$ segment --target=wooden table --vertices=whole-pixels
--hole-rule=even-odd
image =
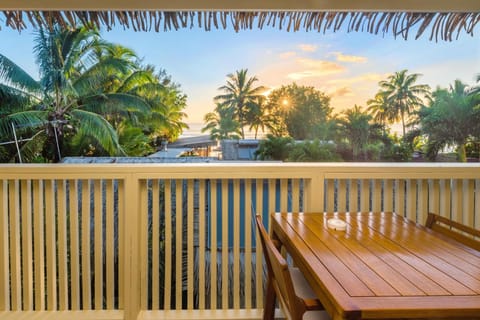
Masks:
[[[276,213],[271,216],[273,237],[279,240],[286,248],[295,263],[301,270],[333,319],[408,318],[457,318],[480,319],[480,252],[444,238],[434,232],[393,213],[348,213],[340,214],[308,213]],[[327,220],[334,217],[347,221],[346,231],[335,231],[327,227]]]

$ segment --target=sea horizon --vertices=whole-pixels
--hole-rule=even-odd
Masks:
[[[194,122],[192,123],[186,123],[189,127],[189,129],[184,130],[184,131],[180,136],[180,138],[197,137],[195,136],[209,135],[209,132],[203,132],[202,134],[201,129],[206,125],[203,123]],[[255,132],[247,129],[246,127],[245,130],[245,138],[248,139],[255,139]],[[260,129],[257,135],[257,139],[261,139],[265,137],[267,134],[267,132],[262,132]]]
[[[187,123],[190,129],[187,129],[181,134],[179,138],[186,138],[200,136],[205,135],[209,135],[209,132],[201,132],[201,129],[206,125],[203,123],[193,122],[191,123]],[[391,134],[396,134],[401,137],[402,133],[402,127],[401,123],[397,123],[389,125],[390,131],[391,129]],[[245,136],[246,139],[255,139],[255,132],[250,130],[249,131],[246,127]],[[259,131],[257,135],[257,139],[263,139],[269,133],[267,132]]]

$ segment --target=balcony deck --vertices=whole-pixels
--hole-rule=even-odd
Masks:
[[[256,231],[251,221],[256,213],[262,214],[267,224],[270,211],[393,211],[424,225],[428,212],[434,212],[475,228],[480,229],[480,164],[356,163],[242,163],[212,163],[207,164],[182,164],[0,165],[0,319],[172,319],[260,319],[263,306],[264,271],[261,248],[256,246]]]

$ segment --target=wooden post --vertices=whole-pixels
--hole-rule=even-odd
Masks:
[[[124,288],[123,292],[124,312],[124,316],[126,320],[135,320],[140,310],[140,253],[139,242],[140,238],[139,231],[139,221],[140,216],[138,213],[139,207],[138,203],[140,195],[139,194],[138,181],[133,173],[125,176],[124,191],[124,199],[120,199],[123,201],[125,211],[118,213],[123,216],[123,226],[121,226],[124,230],[124,248],[122,260],[124,264]]]

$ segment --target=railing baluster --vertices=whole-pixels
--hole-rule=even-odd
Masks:
[[[206,301],[205,297],[206,295],[206,270],[205,266],[206,256],[205,252],[206,250],[206,234],[207,230],[206,219],[206,194],[207,192],[206,187],[206,183],[205,179],[199,180],[198,195],[198,215],[199,213],[198,222],[198,229],[199,233],[198,238],[198,293],[198,307],[201,311],[207,307],[205,305]]]
[[[263,254],[261,245],[256,241],[256,271],[255,269],[256,277],[256,307],[259,308],[263,307]],[[261,214],[263,217],[263,205],[264,179],[256,179],[256,214]],[[258,228],[254,227],[255,240],[259,238]]]
[[[73,179],[69,181],[69,196],[70,201],[69,205],[70,219],[70,228],[69,232],[70,240],[70,276],[71,308],[73,310],[80,310],[80,305],[81,294],[80,291],[80,266],[79,251],[80,253],[79,244],[79,232],[80,228],[79,224],[78,205],[78,181]]]
[[[349,212],[358,212],[359,210],[358,201],[359,203],[359,196],[358,183],[359,183],[357,179],[350,179],[349,184]]]
[[[417,186],[416,181],[415,179],[411,179],[406,181],[406,212],[405,216],[409,219],[415,221],[417,220]]]
[[[149,200],[148,187],[150,180],[139,180],[138,183],[139,185],[140,209],[138,213],[140,215],[139,224],[140,231],[139,234],[139,245],[140,253],[139,251],[140,285],[140,309],[147,309],[148,303],[148,289],[149,285],[148,281],[149,277],[148,262],[148,238],[149,234],[148,217],[148,208]]]
[[[103,309],[103,240],[103,218],[102,191],[101,180],[95,178],[94,183],[94,197],[93,201],[94,205],[94,246],[95,250],[94,257],[94,278],[95,283],[94,287],[95,303],[94,310],[99,310]]]
[[[440,195],[439,180],[437,179],[430,179],[429,182],[429,206],[428,204],[429,210],[427,211],[438,214],[440,213],[439,209],[440,203]]]
[[[326,196],[326,211],[331,212],[335,211],[334,210],[335,198],[335,180],[333,179],[330,179],[326,180],[326,186],[325,190]],[[318,195],[316,196],[320,196],[322,195]]]
[[[152,238],[151,242],[152,258],[152,268],[151,266],[152,274],[152,282],[151,280],[152,292],[151,296],[152,304],[152,310],[159,310],[160,292],[159,282],[160,268],[159,262],[160,246],[160,201],[159,180],[154,179],[156,180],[152,180]]]
[[[287,212],[291,210],[288,210],[288,179],[281,179],[280,182],[280,190],[279,194],[280,198],[280,212]]]
[[[274,179],[270,179],[269,181],[268,179],[268,197],[267,202],[268,200],[268,207],[267,211],[268,215],[268,225],[270,225],[270,214],[274,212],[279,211],[276,207],[276,182]]]
[[[194,183],[193,179],[187,179],[187,217],[186,226],[187,234],[186,238],[187,256],[187,309],[192,310],[194,306],[194,276],[193,278],[194,270],[194,232],[195,234],[194,225]]]
[[[440,180],[440,206],[439,211],[440,209],[440,215],[446,217],[450,219],[452,218],[451,203],[452,194],[450,193],[452,192],[451,187],[451,180],[449,179],[444,179]]]
[[[57,212],[58,228],[57,232],[58,236],[57,242],[58,252],[58,274],[59,278],[58,281],[59,303],[59,310],[66,310],[68,307],[68,291],[67,248],[67,207],[66,180],[56,180],[57,192]]]
[[[238,178],[233,181],[233,242],[233,272],[232,276],[233,284],[233,309],[240,309],[240,234],[241,230],[240,223],[240,182]]]
[[[45,180],[45,206],[46,246],[46,252],[47,262],[46,268],[47,290],[47,310],[57,310],[57,270],[56,247],[56,224],[55,213],[56,209],[54,205],[55,201],[54,196],[55,198],[54,184],[52,180]]]
[[[105,246],[106,250],[105,254],[106,262],[106,286],[105,290],[106,294],[105,298],[106,302],[106,309],[110,310],[114,310],[115,295],[114,297],[115,281],[114,273],[115,255],[114,240],[115,234],[114,225],[115,221],[114,204],[114,180],[105,180],[105,202],[106,206],[105,229]]]
[[[81,262],[82,270],[82,308],[87,310],[92,308],[91,299],[92,299],[91,290],[91,276],[90,257],[91,253],[90,238],[91,233],[90,212],[90,180],[82,180],[82,189],[81,187],[82,195],[82,207],[81,211],[82,217],[82,245],[81,250],[82,264]]]
[[[11,309],[10,304],[10,292],[11,288],[9,274],[10,276],[9,259],[10,256],[9,251],[9,243],[8,236],[9,238],[8,205],[8,186],[7,181],[2,179],[0,182],[0,311],[9,310]]]
[[[221,299],[222,303],[222,309],[229,309],[229,277],[228,273],[229,271],[228,267],[229,263],[229,223],[230,223],[228,215],[228,204],[230,200],[228,189],[228,180],[223,180],[221,186],[222,203],[221,208],[221,216],[222,224],[221,228],[222,232],[221,237],[222,237],[221,258],[221,271],[222,295]]]
[[[217,244],[218,228],[218,214],[217,195],[218,191],[216,179],[212,179],[210,183],[211,183],[210,203],[211,207],[211,218],[210,222],[211,226],[210,243],[211,248],[210,253],[210,309],[215,310],[218,308],[217,293],[217,274],[218,270],[217,265],[217,252],[218,248]]]
[[[182,208],[183,202],[183,187],[182,189],[183,180],[177,179],[175,182],[176,189],[175,190],[175,197],[176,201],[175,208],[175,233],[176,237],[175,248],[175,254],[176,260],[175,264],[176,286],[175,290],[176,302],[175,308],[178,310],[182,308],[182,293],[183,287],[182,283],[183,275],[183,233],[183,212]]]
[[[252,233],[251,229],[252,223],[252,179],[245,179],[245,211],[244,224],[245,228],[244,233],[245,237],[244,252],[244,271],[244,277],[243,279],[245,288],[244,292],[245,302],[245,309],[251,309],[252,303],[252,246],[253,248],[252,239]]]
[[[360,190],[360,211],[362,211],[366,212],[370,211],[370,180],[368,179],[363,179],[362,181],[361,179]]]
[[[300,210],[300,180],[298,179],[292,179],[292,189],[291,193],[292,199],[292,212],[299,212]]]
[[[172,250],[172,241],[168,241],[172,238],[172,191],[171,187],[172,181],[168,179],[164,180],[165,188],[165,193],[164,197],[165,201],[165,207],[164,211],[165,219],[165,249],[164,264],[165,268],[164,281],[164,310],[170,310],[171,308],[172,277],[172,263],[173,259]]]
[[[393,183],[394,183],[392,179],[385,179],[384,182],[383,207],[383,211],[388,212],[392,212],[394,211],[393,202],[394,196],[393,187]]]
[[[398,180],[395,180],[396,185],[395,186],[395,212],[403,216],[405,215],[405,180],[401,179],[396,179]]]
[[[10,222],[10,270],[11,292],[11,308],[16,311],[22,309],[21,284],[21,259],[20,252],[21,254],[20,239],[20,199],[19,180],[9,180],[9,196],[10,200],[9,204]]]
[[[22,277],[23,279],[23,310],[33,310],[33,268],[32,239],[32,205],[31,198],[32,200],[31,187],[31,180],[24,180],[21,182],[22,208],[22,249],[23,267],[22,265],[23,273]]]
[[[124,309],[125,305],[124,301],[125,283],[125,265],[124,261],[127,260],[125,256],[127,251],[126,248],[127,247],[126,240],[126,219],[127,221],[125,206],[125,183],[124,179],[120,179],[116,181],[117,183],[117,187],[118,193],[117,197],[118,215],[118,277],[118,309]]]
[[[463,223],[464,216],[463,215],[463,180],[461,179],[452,179],[451,183],[452,187],[451,194],[452,192],[452,197],[451,201],[452,201],[451,207],[452,213],[451,219],[460,223]]]
[[[44,217],[45,217],[44,194],[44,180],[34,180],[33,185],[33,196],[35,212],[33,220],[34,224],[34,250],[35,270],[34,274],[35,282],[34,288],[35,292],[35,310],[40,311],[46,309],[45,300],[46,293],[45,290],[45,237],[44,230],[45,222]]]
[[[462,201],[463,215],[462,224],[473,226],[475,221],[474,222],[475,215],[473,214],[475,202],[474,203],[475,187],[475,181],[471,179],[464,179],[462,185],[462,189],[461,193]]]
[[[418,187],[418,203],[417,222],[421,224],[425,224],[428,212],[428,181],[424,179],[421,179],[417,181]]]
[[[371,191],[372,197],[372,207],[371,211],[375,212],[379,212],[382,211],[382,180],[380,179],[374,179],[373,182],[372,193]]]
[[[346,212],[347,210],[347,180],[345,179],[340,179],[338,180],[337,201],[337,211],[340,212]]]

